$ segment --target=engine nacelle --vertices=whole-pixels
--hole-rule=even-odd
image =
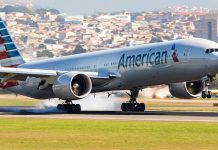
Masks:
[[[175,83],[169,85],[169,90],[172,95],[173,96],[177,98],[186,99],[196,98],[201,96],[201,94],[205,87],[205,83],[201,81],[193,81],[189,82]]]
[[[57,97],[63,100],[76,100],[84,98],[91,92],[92,88],[92,83],[90,78],[86,75],[81,73],[77,73],[69,72],[70,73],[66,73],[58,77],[54,84],[53,85],[53,91],[56,97]]]

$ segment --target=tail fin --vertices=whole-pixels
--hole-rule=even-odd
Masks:
[[[18,51],[17,47],[11,37],[11,36],[6,27],[5,24],[1,18],[0,19],[0,66],[5,67],[15,67],[21,64],[25,63],[25,62],[22,57],[19,50]]]

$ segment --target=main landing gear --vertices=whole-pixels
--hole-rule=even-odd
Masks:
[[[73,104],[72,101],[68,100],[66,101],[64,101],[66,102],[62,104],[58,104],[57,109],[59,110],[66,111],[68,113],[77,113],[81,112],[81,106],[78,104]]]
[[[130,96],[130,100],[128,102],[124,103],[122,103],[121,108],[122,111],[145,111],[145,104],[143,103],[137,103],[137,100],[136,100],[138,96],[139,92],[139,90],[137,89],[133,89],[135,90],[130,90],[130,94],[128,93],[126,93]]]

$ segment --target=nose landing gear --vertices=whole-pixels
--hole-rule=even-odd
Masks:
[[[81,112],[81,106],[78,104],[73,104],[72,101],[68,100],[66,100],[65,103],[61,104],[58,104],[57,107],[58,110],[66,111],[68,113],[77,113]]]
[[[202,90],[201,97],[205,99],[206,98],[211,98],[211,92],[208,87],[212,84],[210,83],[216,80],[216,76],[214,75],[208,75],[208,80],[205,81],[205,88],[203,92]]]
[[[208,80],[205,81],[205,87],[204,92],[203,90],[201,95],[203,99],[207,99],[206,98],[210,99],[212,97],[211,92],[208,87],[211,85],[211,81],[212,83],[215,79],[215,76],[208,76]]]
[[[139,92],[139,90],[137,89],[132,89],[134,90],[130,90],[130,94],[128,93],[126,93],[130,96],[130,100],[128,102],[124,103],[121,104],[121,110],[124,111],[136,111],[134,112],[139,111],[145,111],[145,104],[143,103],[138,103],[136,99],[137,99]]]

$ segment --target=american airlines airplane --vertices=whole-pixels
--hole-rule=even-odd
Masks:
[[[169,85],[170,92],[174,97],[188,99],[202,96],[204,98],[211,98],[211,93],[208,89],[208,87],[218,72],[218,44],[209,40],[193,38],[189,39],[176,40],[172,41],[131,47],[114,49],[62,57],[36,61],[32,62],[25,62],[19,51],[13,41],[3,21],[0,18],[0,32],[1,36],[0,41],[0,87],[18,94],[39,99],[45,99],[58,98],[63,100],[63,104],[59,104],[56,108],[71,113],[81,111],[81,106],[73,104],[73,101],[82,99],[86,97],[91,93],[121,90],[130,90],[128,94],[130,98],[128,102],[121,104],[121,111],[145,111],[145,104],[137,102],[139,91],[148,86],[164,84]]]

